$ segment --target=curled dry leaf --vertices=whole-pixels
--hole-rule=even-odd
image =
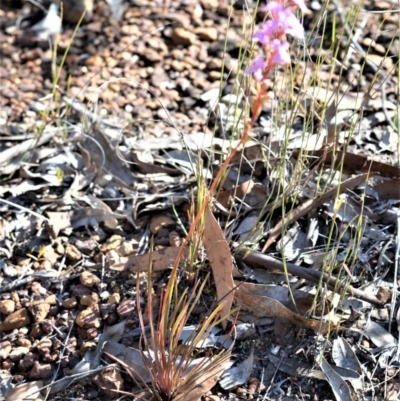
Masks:
[[[113,359],[120,363],[122,362],[125,368],[130,371],[135,378],[140,380],[146,383],[150,383],[151,379],[143,362],[142,357],[140,351],[134,348],[126,346],[115,341],[109,341],[104,345],[103,352],[109,355]]]
[[[150,255],[148,252],[147,254],[127,256],[128,257],[118,257],[110,259],[105,262],[105,267],[118,271],[123,271],[127,270],[133,272],[148,272],[149,259]],[[175,260],[180,250],[180,248],[169,247],[152,252],[152,271],[160,271],[172,268]],[[184,250],[183,258],[187,257],[188,253],[187,249]],[[101,268],[103,264],[98,264],[91,267]]]
[[[234,297],[233,289],[234,287],[234,283],[232,275],[233,265],[230,248],[226,240],[218,223],[209,208],[206,208],[205,215],[205,226],[203,239],[209,261],[212,268],[213,274],[218,296],[218,300],[224,303],[224,306],[222,310],[222,316],[227,317],[230,312]],[[221,325],[226,329],[226,319]]]
[[[256,316],[259,317],[267,315],[281,317],[287,319],[292,323],[298,326],[308,328],[320,333],[325,333],[336,328],[334,324],[304,317],[293,312],[277,300],[266,296],[256,295],[251,293],[247,293],[245,289],[240,286],[235,292],[235,296],[238,303],[242,308],[252,313]]]
[[[327,361],[321,358],[320,365],[321,369],[325,374],[334,394],[337,401],[354,401],[349,387],[339,374],[332,368]]]
[[[43,386],[43,381],[32,381],[34,382],[24,383],[19,385],[8,391],[4,395],[4,401],[37,401],[44,400],[44,397],[41,395],[40,390]]]
[[[252,348],[249,356],[242,362],[236,366],[232,367],[228,369],[223,373],[222,378],[220,382],[221,387],[226,390],[233,388],[246,383],[252,373],[254,360],[254,349]]]
[[[203,374],[197,375],[197,374],[183,386],[179,388],[178,393],[174,396],[173,401],[197,401],[216,385],[218,379],[226,368],[230,361],[231,353],[231,349],[224,351],[217,362],[213,361],[213,358],[210,358],[210,362],[206,364],[203,370]]]

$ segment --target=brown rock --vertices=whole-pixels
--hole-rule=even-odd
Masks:
[[[57,303],[57,299],[55,294],[53,294],[49,296],[44,299],[44,302],[48,303],[50,305],[56,305]]]
[[[88,57],[85,62],[87,66],[94,66],[98,67],[102,66],[103,62],[103,58],[98,55],[95,55]]]
[[[78,262],[82,257],[82,255],[75,245],[70,244],[66,244],[65,249],[66,255],[68,259],[74,262]]]
[[[76,241],[75,245],[79,250],[80,251],[85,254],[89,254],[94,250],[97,248],[97,243],[93,238],[92,240],[91,238],[84,241],[78,240]]]
[[[86,287],[81,284],[76,285],[72,286],[72,292],[74,296],[81,297],[85,295],[90,295],[92,291],[91,290],[89,287]]]
[[[123,380],[119,370],[113,367],[107,367],[101,371],[97,373],[92,377],[92,381],[104,391],[107,395],[111,396],[115,396],[116,392],[122,389],[123,384]]]
[[[89,328],[86,332],[86,336],[88,340],[91,340],[97,337],[99,333],[97,329],[95,328]]]
[[[80,305],[87,306],[89,306],[94,303],[96,304],[99,303],[99,296],[98,294],[93,292],[91,295],[85,295],[81,298],[80,303]]]
[[[3,315],[8,315],[14,312],[15,310],[15,302],[11,300],[4,300],[0,301],[0,313],[5,314]]]
[[[45,379],[50,379],[52,376],[52,369],[50,364],[45,364],[41,365],[39,362],[35,361],[32,369],[29,374],[29,378],[32,380]]]
[[[197,42],[197,38],[195,34],[182,27],[177,27],[172,30],[172,33],[171,38],[174,43],[178,45],[189,45],[194,44]]]
[[[153,217],[150,224],[150,230],[152,234],[157,234],[161,228],[166,227],[164,226],[174,225],[175,221],[171,218],[169,216],[163,215],[160,215]]]
[[[4,361],[3,361],[2,365],[2,369],[9,371],[11,371],[11,370],[15,365],[16,364],[9,359],[8,359]]]
[[[40,322],[40,326],[43,332],[50,335],[51,334],[53,333],[54,329],[55,319],[52,318],[51,320],[47,319]]]
[[[50,308],[50,304],[40,301],[32,304],[29,308],[30,311],[34,317],[34,321],[36,322],[40,322],[44,320],[47,316],[49,312]]]
[[[17,338],[16,344],[19,346],[30,348],[32,345],[31,341],[29,339],[25,338],[19,338],[18,340]]]
[[[118,304],[120,302],[121,296],[119,293],[115,293],[111,294],[107,301],[108,304]]]
[[[90,288],[99,283],[100,283],[100,279],[97,276],[90,272],[86,271],[85,271],[81,274],[80,279],[80,281],[82,285],[86,287],[90,287]]]
[[[87,353],[85,352],[92,350],[96,348],[97,346],[96,342],[92,341],[87,341],[82,344],[79,351],[79,355],[82,357]]]
[[[18,364],[19,368],[23,371],[26,371],[32,368],[34,364],[34,362],[38,360],[38,359],[37,355],[32,353],[33,352],[29,352],[20,360]]]
[[[390,288],[384,287],[380,287],[378,290],[377,294],[377,298],[383,303],[381,304],[385,304],[389,302],[392,296],[392,290],[391,292]]]
[[[72,298],[67,298],[63,301],[62,306],[65,309],[73,309],[78,305],[78,301],[77,301],[76,297],[70,297]]]
[[[218,32],[216,28],[210,27],[197,27],[194,32],[196,33],[201,40],[206,41],[212,42],[217,40],[218,38]]]
[[[101,315],[103,319],[107,319],[111,313],[112,314],[116,309],[116,304],[110,304],[106,303],[108,304],[101,304],[100,307]]]
[[[118,307],[117,310],[118,315],[123,319],[124,318],[128,317],[135,309],[136,303],[134,300],[128,299],[124,299]]]
[[[161,61],[163,57],[162,58],[162,54],[158,51],[154,49],[150,48],[147,48],[142,51],[142,53],[143,57],[150,61],[154,63]]]
[[[13,361],[17,361],[21,359],[29,352],[29,348],[25,347],[15,347],[10,353],[8,357]]]
[[[99,308],[97,304],[92,304],[91,306],[84,310],[78,313],[77,317],[76,318],[76,324],[81,327],[84,328],[99,328],[101,324],[100,313],[100,312]]]
[[[39,355],[42,356],[46,355],[50,353],[53,345],[51,340],[47,338],[45,338],[38,343],[37,348]]]
[[[93,12],[93,0],[62,0],[63,6],[63,19],[69,23],[74,24],[78,23],[84,13],[85,13],[84,20],[86,22],[91,20]]]
[[[9,341],[4,341],[0,342],[0,360],[6,360],[11,351],[12,347],[11,342]]]
[[[5,320],[1,323],[0,324],[0,332],[9,331],[20,328],[26,325],[30,324],[30,319],[29,314],[26,308],[24,308],[16,311],[7,316]]]
[[[32,338],[37,339],[43,336],[43,332],[39,323],[35,323],[32,328],[30,335]]]

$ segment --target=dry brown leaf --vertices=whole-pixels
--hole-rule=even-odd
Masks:
[[[293,377],[307,377],[322,380],[326,380],[326,377],[324,373],[318,369],[315,369],[312,364],[292,358],[287,357],[285,358],[278,357],[273,354],[268,350],[267,355],[268,360],[278,369],[283,372],[287,373]]]
[[[87,196],[86,194],[86,199],[90,202],[90,206],[94,209],[103,210],[104,214],[106,214],[113,215],[114,213],[112,210],[106,203],[92,195],[88,194]],[[104,220],[104,224],[107,228],[112,229],[116,229],[118,225],[118,221],[116,218],[112,217],[112,218]]]
[[[288,226],[302,217],[306,215],[311,211],[319,207],[328,200],[350,189],[352,189],[364,182],[371,174],[366,173],[364,174],[360,174],[346,180],[323,194],[305,202],[295,209],[289,212],[285,218],[283,219],[271,229],[269,236],[261,252],[264,253],[278,237],[281,234],[283,225]]]
[[[149,259],[149,254],[135,255],[125,257],[119,257],[110,259],[105,262],[105,266],[113,270],[121,271],[128,270],[132,272],[139,272],[148,271]],[[160,249],[152,252],[152,271],[161,271],[172,267],[179,252],[180,248],[169,247],[169,248]],[[187,257],[189,252],[185,248],[183,258]],[[101,267],[102,263],[94,266],[95,267]]]
[[[108,136],[104,133],[102,128],[98,125],[92,126],[94,140],[91,138],[86,139],[83,143],[83,147],[89,152],[93,163],[94,162],[100,174],[102,168],[113,175],[115,177],[129,187],[134,183],[135,179],[127,163],[117,153],[117,149],[112,145]]]
[[[226,208],[230,206],[234,198],[245,200],[246,204],[252,206],[266,199],[267,195],[266,193],[265,186],[260,184],[256,184],[253,180],[250,180],[238,185],[234,188],[218,193],[216,198],[218,202]]]
[[[114,367],[109,366],[104,368],[103,370],[94,374],[91,379],[93,383],[103,390],[108,396],[115,396],[122,388],[124,381],[119,371]]]
[[[393,199],[397,200],[400,199],[400,178],[396,178],[398,179],[394,179],[386,181],[373,187],[376,192],[378,193],[381,200],[386,200]]]
[[[371,174],[375,172],[379,173],[380,176],[400,178],[400,168],[396,166],[381,162],[370,160],[371,157],[360,154],[354,154],[349,152],[337,151],[327,151],[323,149],[307,153],[307,156],[317,158],[313,164],[316,165],[322,161],[325,166],[334,169],[341,169],[341,164],[343,163],[343,173],[367,172],[371,172]],[[296,151],[292,153],[294,157],[298,157],[300,155],[304,156],[304,152]]]
[[[33,381],[35,382],[30,382],[19,385],[8,391],[4,395],[4,401],[35,401],[44,400],[44,398],[39,391],[43,386],[43,381]]]
[[[203,239],[208,258],[213,271],[213,275],[217,291],[218,300],[224,303],[224,306],[222,310],[222,316],[228,316],[230,312],[234,297],[233,289],[234,287],[234,283],[232,275],[233,269],[233,263],[230,248],[226,240],[218,223],[209,208],[206,208],[205,215],[205,226]],[[226,318],[222,324],[224,330],[226,327]]]
[[[242,288],[242,286],[239,286],[235,293],[236,298],[240,306],[244,309],[252,313],[258,317],[262,317],[266,315],[281,317],[287,319],[292,323],[298,326],[311,329],[319,333],[325,333],[331,330],[335,329],[335,325],[317,320],[306,318],[295,313],[275,299],[264,296],[250,294],[245,292]]]
[[[231,349],[225,351],[218,361],[212,367],[208,368],[206,366],[205,370],[202,374],[194,376],[193,380],[189,380],[184,386],[180,387],[177,393],[173,398],[173,401],[197,401],[210,390],[216,385],[216,382],[226,368],[230,360],[231,354]]]

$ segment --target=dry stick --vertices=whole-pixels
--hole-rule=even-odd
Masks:
[[[303,278],[312,283],[319,283],[321,280],[326,283],[332,288],[335,289],[339,288],[342,289],[352,296],[367,302],[381,306],[383,305],[381,301],[374,296],[363,291],[355,288],[348,284],[337,279],[329,274],[301,267],[291,263],[284,263],[260,252],[251,250],[251,249],[242,247],[240,244],[233,242],[231,245],[235,252],[235,258],[236,258],[250,265],[256,265],[264,269],[273,270],[277,270]]]
[[[370,174],[368,173],[363,173],[344,181],[340,184],[329,190],[325,193],[317,197],[307,201],[288,213],[287,217],[285,217],[271,229],[269,236],[262,250],[262,254],[266,251],[281,233],[283,224],[288,225],[298,220],[302,217],[306,215],[312,210],[317,207],[319,207],[328,200],[333,197],[359,185],[367,179]]]

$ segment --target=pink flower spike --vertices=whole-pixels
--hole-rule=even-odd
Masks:
[[[261,8],[259,9],[262,11],[270,11],[273,17],[276,18],[277,18],[278,14],[285,11],[285,9],[284,5],[276,1],[271,1]]]
[[[274,39],[271,43],[272,55],[273,53],[272,60],[274,64],[276,64],[285,65],[290,64],[290,56],[288,52],[290,46],[288,42],[282,42],[277,39]]]
[[[304,30],[303,26],[297,18],[292,12],[286,13],[286,17],[283,23],[284,26],[282,27],[285,33],[297,38],[302,39],[304,38]]]
[[[263,77],[263,71],[267,68],[268,64],[263,57],[258,56],[254,58],[253,62],[246,70],[246,74],[249,74],[247,75],[253,74],[253,76],[256,81],[262,81]]]
[[[268,20],[263,24],[263,28],[254,35],[254,38],[264,44],[266,43],[266,36],[271,36],[275,34],[279,34],[279,30],[283,33],[302,39],[304,38],[304,29],[302,25],[290,8],[286,8],[281,4],[275,1],[270,1],[263,9],[266,11],[270,11],[273,18],[272,20]]]
[[[259,42],[264,45],[269,42],[272,37],[274,37],[275,33],[276,33],[280,26],[279,21],[272,20],[268,20],[263,24],[262,29],[258,30],[253,36],[253,40]]]

